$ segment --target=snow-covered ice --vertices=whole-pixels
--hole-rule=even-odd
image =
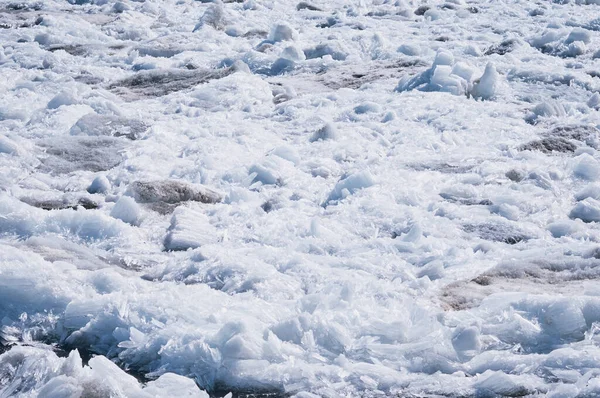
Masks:
[[[452,0],[213,0],[0,0],[0,397],[244,397],[523,396],[584,397],[600,395],[600,17],[600,1]]]

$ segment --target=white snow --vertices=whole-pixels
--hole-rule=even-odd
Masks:
[[[331,123],[326,123],[325,125],[314,132],[310,139],[310,142],[322,141],[327,140],[331,140],[335,139],[337,135],[335,126]]]
[[[600,164],[592,155],[585,153],[580,155],[575,159],[576,163],[573,170],[575,176],[579,177],[586,180],[593,181],[597,180],[600,176]]]
[[[13,0],[0,2],[0,397],[255,397],[514,396],[587,397],[600,395],[600,21],[600,1],[331,0],[214,0]]]
[[[288,41],[294,40],[297,34],[292,27],[285,23],[279,23],[274,25],[272,29],[270,34],[270,38],[273,42]]]
[[[208,394],[200,390],[192,380],[170,373],[164,375],[142,387],[135,378],[127,374],[111,361],[102,356],[93,357],[85,367],[77,350],[71,351],[67,358],[60,358],[46,349],[27,347],[16,347],[0,359],[0,371],[5,377],[10,376],[14,382],[21,379],[28,380],[23,383],[13,382],[6,385],[2,391],[5,396],[33,394],[40,397],[53,398],[79,397],[84,396],[124,396],[134,398],[157,398],[169,396],[196,398],[208,398]],[[28,378],[32,374],[36,374],[35,379]]]
[[[374,184],[374,179],[370,172],[366,171],[362,171],[350,175],[342,179],[337,183],[327,199],[327,203],[345,198],[350,195],[355,193],[359,190],[370,187]]]
[[[500,78],[498,73],[495,67],[492,63],[488,63],[488,65],[486,66],[484,74],[475,82],[473,86],[472,93],[473,97],[484,100],[488,100],[493,99],[497,92]]]
[[[200,211],[181,206],[176,209],[172,217],[170,226],[165,241],[165,248],[168,250],[181,250],[194,249],[210,243],[214,243],[219,241],[219,231],[211,225],[209,218]]]
[[[95,178],[94,179],[90,185],[88,186],[87,191],[92,194],[99,193],[105,194],[109,192],[111,188],[111,185],[108,179],[104,175],[100,175]]]
[[[7,137],[3,136],[0,136],[0,153],[9,154],[17,154],[21,151],[20,150],[17,144],[12,140]]]
[[[48,102],[47,107],[49,109],[56,109],[62,106],[77,104],[78,100],[76,99],[74,95],[68,92],[61,92],[54,97]]]
[[[122,196],[116,203],[112,209],[110,213],[111,217],[122,220],[124,222],[135,226],[139,226],[142,216],[140,208],[138,204],[130,197],[126,196]]]

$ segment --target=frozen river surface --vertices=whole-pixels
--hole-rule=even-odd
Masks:
[[[253,396],[282,397],[479,397],[516,396],[588,397],[600,395],[600,0],[427,0],[248,0],[217,2],[185,0],[0,0],[0,397],[75,398]]]

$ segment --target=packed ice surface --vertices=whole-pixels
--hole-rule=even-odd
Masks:
[[[505,396],[546,395],[556,397],[597,396],[600,386],[600,1],[343,0],[214,0],[4,0],[0,10],[0,397],[166,397],[247,396]]]

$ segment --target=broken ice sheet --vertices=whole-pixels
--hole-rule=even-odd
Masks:
[[[5,1],[0,10],[0,338],[0,396],[205,396],[298,396],[472,396],[521,395],[596,396],[600,390],[593,376],[598,364],[598,243],[600,239],[598,44],[597,1],[522,2],[414,1],[144,1]]]

